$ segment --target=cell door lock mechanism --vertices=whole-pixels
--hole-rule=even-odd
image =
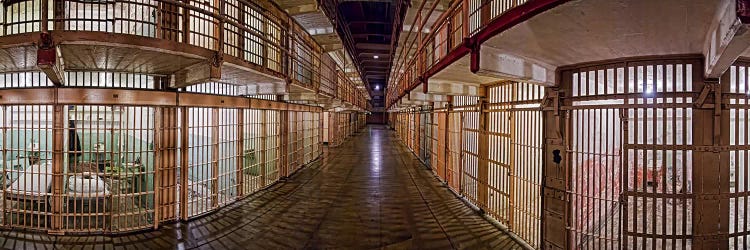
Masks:
[[[560,154],[561,151],[558,149],[554,150],[553,151],[553,162],[559,165],[560,164],[562,160],[562,156]]]

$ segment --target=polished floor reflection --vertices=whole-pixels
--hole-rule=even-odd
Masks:
[[[211,214],[187,223],[178,223],[162,226],[160,230],[113,237],[50,236],[38,234],[3,231],[0,237],[0,248],[127,248],[150,249],[192,248],[211,249],[450,249],[508,249],[521,248],[517,243],[464,204],[451,193],[401,144],[396,141],[393,132],[382,126],[370,126],[342,145],[326,152],[322,160],[304,169],[285,181]]]

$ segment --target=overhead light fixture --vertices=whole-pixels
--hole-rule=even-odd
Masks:
[[[379,59],[379,56],[378,55],[374,55],[373,58],[375,59]]]

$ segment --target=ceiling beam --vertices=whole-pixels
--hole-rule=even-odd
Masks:
[[[388,25],[392,25],[392,23],[391,22],[381,21],[363,20],[347,20],[347,23],[350,24],[377,24]]]
[[[342,49],[343,49],[343,44],[339,43],[335,43],[333,44],[322,44],[321,46],[323,50],[323,52],[327,52],[336,51]]]
[[[63,86],[65,81],[64,72],[64,64],[62,54],[58,45],[55,45],[50,34],[45,32],[40,34],[39,45],[37,49],[37,66],[48,78],[56,86]]]
[[[715,16],[710,29],[706,37],[703,52],[705,61],[704,77],[709,78],[720,78],[730,67],[739,56],[750,47],[750,14],[748,10],[750,7],[750,0],[725,0],[721,1],[723,8],[719,8],[718,12]]]
[[[393,1],[391,0],[340,0],[337,2],[341,3],[346,2],[377,2],[390,3]]]
[[[361,78],[365,84],[374,83],[383,84],[387,78],[390,70],[390,61],[392,61],[393,49],[395,41],[398,37],[392,35],[400,33],[401,21],[405,13],[404,9],[400,9],[408,5],[403,3],[411,0],[340,0],[336,1],[330,0],[322,0],[322,9],[331,17],[338,21],[336,27],[346,50],[351,57],[353,63],[359,70]],[[393,21],[389,20],[385,21],[379,20],[372,21],[362,20],[361,16],[351,16],[351,22],[345,22],[346,18],[339,9],[341,3],[350,2],[347,4],[354,4],[353,2],[360,6],[367,5],[362,2],[373,2],[388,3],[387,11],[391,12],[395,9]],[[380,34],[371,34],[377,32],[372,30],[361,30],[359,23],[364,24],[379,24],[387,26]],[[382,15],[386,13],[362,13],[366,16],[373,15]],[[385,43],[378,43],[374,40],[367,40],[371,37]],[[365,88],[369,95],[373,94],[371,92],[372,88]],[[380,60],[372,60],[376,54]]]
[[[386,44],[368,43],[358,43],[355,45],[356,49],[365,50],[388,51],[390,51],[390,44]]]
[[[366,75],[372,76],[373,75],[386,75],[386,73],[384,72],[380,72],[384,70],[384,68],[369,68],[369,69],[365,66]]]
[[[284,9],[288,12],[289,16],[294,16],[304,14],[316,12],[318,11],[318,8],[317,1],[313,1],[313,3],[312,3],[301,5],[296,6]]]
[[[170,87],[175,88],[180,88],[213,81],[220,81],[221,77],[222,59],[213,59],[211,60],[207,60],[184,68],[174,73],[173,77],[170,78]]]
[[[367,38],[370,36],[378,36],[389,37],[393,36],[391,34],[373,33],[356,33],[358,34],[353,34],[352,37],[356,39],[357,38]]]
[[[381,67],[387,67],[388,63],[388,61],[387,60],[373,59],[363,59],[362,62],[363,66],[367,66],[369,65]]]
[[[490,46],[480,46],[482,56],[479,57],[477,75],[525,82],[534,83],[546,86],[555,86],[556,73],[556,68],[552,65],[528,57],[516,55],[510,53]]]
[[[340,43],[341,41],[339,37],[334,33],[327,33],[325,34],[320,34],[312,35],[312,38],[320,43],[323,42],[336,42]]]

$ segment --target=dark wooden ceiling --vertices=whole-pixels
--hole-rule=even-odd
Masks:
[[[401,21],[406,11],[406,6],[400,8],[400,16],[396,13],[398,5],[403,4],[406,0],[340,0],[327,2],[327,4],[336,4],[336,10],[338,18],[337,27],[338,31],[341,36],[346,48],[360,71],[363,79],[367,85],[374,101],[382,100],[383,89],[386,86],[395,45],[393,40],[397,40],[400,28],[394,32],[395,27],[401,27]],[[380,104],[373,102],[374,105]]]

